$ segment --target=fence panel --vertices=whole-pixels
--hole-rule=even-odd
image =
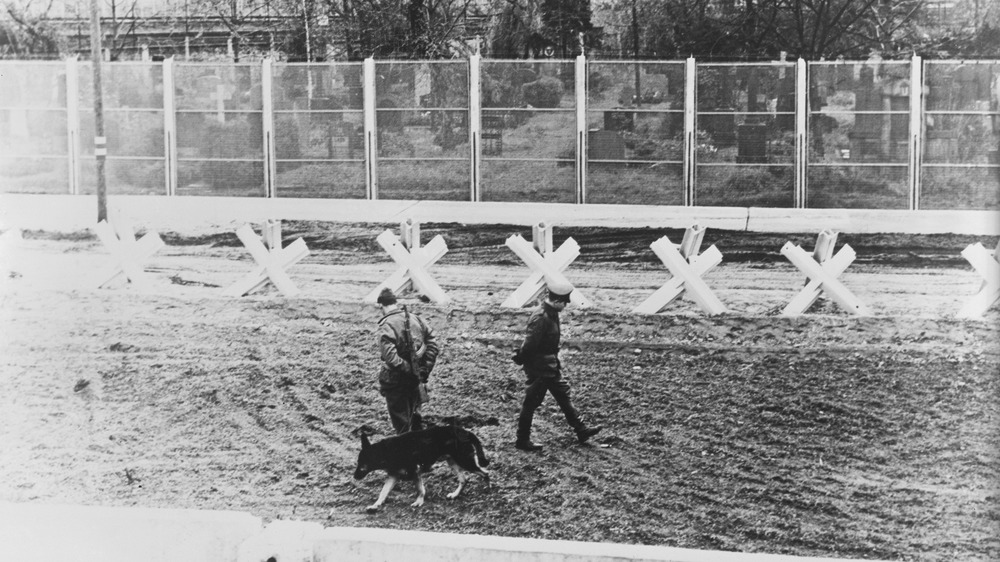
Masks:
[[[178,195],[245,196],[265,196],[264,171],[263,123],[261,65],[248,63],[213,64],[199,63],[177,63],[175,67],[176,117],[178,164]]]
[[[808,147],[808,175],[807,206],[813,208],[907,209],[909,205],[908,169],[910,93],[910,63],[869,61],[842,63],[810,63],[810,131]]]
[[[293,64],[273,64],[272,98],[273,102],[277,172],[276,189],[278,197],[313,197],[362,199],[366,197],[363,119],[362,63],[328,64]]]
[[[468,61],[376,62],[376,118],[378,165],[379,199],[423,199],[469,201],[471,196],[470,175]]]
[[[684,104],[685,66],[683,62],[613,62],[601,61],[588,63],[587,120],[588,137],[587,150],[587,184],[588,202],[598,203],[683,205]]]
[[[575,203],[577,199],[575,164],[576,160],[575,65],[572,61],[483,61],[481,75],[482,178],[481,197],[483,201],[521,201]]]
[[[793,207],[798,187],[803,187],[806,208],[907,209],[913,194],[920,209],[1000,209],[1000,61],[927,61],[920,74],[909,61],[808,62],[808,81],[797,90],[794,63],[694,64],[695,85],[685,83],[684,61],[588,61],[585,122],[578,120],[575,61],[482,60],[477,92],[469,92],[469,61],[377,61],[374,65],[375,154],[366,162],[364,65],[357,63],[178,63],[114,62],[103,66],[108,192],[112,194],[168,194],[167,154],[177,157],[177,194],[267,196],[267,165],[274,166],[274,197],[367,198],[366,171],[375,170],[378,198],[467,201],[477,192],[482,201],[537,201],[575,203],[584,191],[588,203]],[[30,193],[95,192],[95,175],[92,70],[89,62],[0,61],[0,191]],[[806,95],[808,122],[804,163],[796,162],[796,100]],[[480,107],[479,168],[473,169],[469,107]],[[576,174],[579,126],[587,128],[585,174]],[[693,194],[685,201],[685,165],[693,166]],[[691,153],[685,153],[685,116],[695,136]],[[273,124],[274,148],[264,146],[264,127]],[[164,92],[164,68],[174,82],[172,91]],[[922,76],[922,89],[912,93],[910,81]],[[693,107],[685,107],[685,87],[694,96]],[[261,90],[270,68],[270,95]]]
[[[108,194],[139,194],[166,195],[164,142],[163,85],[162,65],[155,63],[123,62],[112,65],[101,65],[104,76],[102,81],[105,125],[105,136],[107,140],[106,183]],[[90,61],[79,65],[79,81],[81,168],[80,193],[93,194],[96,190],[96,158],[94,154],[95,125],[93,107],[93,70]]]
[[[696,161],[695,205],[729,206],[790,207],[794,205],[795,104],[795,63],[768,64],[699,64],[697,68]]]
[[[925,66],[925,126],[920,209],[969,209],[1000,208],[1000,61],[953,62],[928,61]]]
[[[67,193],[69,189],[69,175],[68,124],[66,90],[66,64],[61,62],[16,62],[3,62],[0,78],[0,191],[26,193]]]

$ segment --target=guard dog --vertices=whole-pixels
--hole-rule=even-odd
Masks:
[[[436,462],[445,459],[458,479],[458,487],[446,496],[452,500],[461,493],[467,478],[465,472],[473,473],[482,477],[489,488],[489,473],[482,468],[489,464],[480,441],[476,435],[466,429],[454,426],[437,426],[422,430],[409,432],[384,439],[372,444],[364,433],[361,437],[361,447],[354,476],[358,481],[374,470],[386,471],[388,476],[376,502],[367,507],[366,511],[373,512],[379,509],[397,482],[402,479],[416,479],[418,495],[412,506],[417,507],[423,505],[426,491],[421,473],[429,471]]]

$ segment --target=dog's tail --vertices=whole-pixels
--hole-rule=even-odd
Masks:
[[[490,462],[488,458],[485,455],[484,449],[480,441],[476,435],[470,432],[471,440],[473,444],[476,451],[477,458],[479,466],[484,467],[488,466]]]

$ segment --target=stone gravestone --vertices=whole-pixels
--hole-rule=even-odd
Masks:
[[[588,160],[592,163],[600,163],[604,165],[612,164],[609,162],[599,162],[612,160],[617,161],[621,161],[625,160],[625,146],[624,141],[618,132],[609,130],[590,130],[588,140]]]

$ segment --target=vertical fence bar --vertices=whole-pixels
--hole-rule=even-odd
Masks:
[[[470,170],[470,201],[475,202],[481,201],[481,83],[481,56],[477,52],[469,57],[469,89],[468,93],[469,109]]]
[[[75,195],[80,193],[80,174],[81,170],[79,132],[80,117],[79,106],[79,65],[77,55],[66,58],[66,92],[67,138],[68,170],[68,193]]]
[[[276,198],[276,175],[277,171],[273,113],[272,70],[272,60],[268,56],[262,60],[261,90],[262,108],[262,141],[264,165],[264,175],[266,198]]]
[[[696,87],[697,74],[695,60],[692,56],[685,60],[685,91],[684,114],[684,146],[683,163],[684,185],[684,206],[692,206],[696,204],[695,190],[696,172]]]
[[[576,145],[576,172],[577,204],[586,204],[587,131],[587,63],[585,55],[581,54],[576,57],[575,64],[576,123],[577,140]]]
[[[178,161],[176,132],[176,107],[174,77],[174,57],[164,58],[162,65],[164,128],[164,150],[166,195],[171,196],[176,195],[178,179]]]
[[[909,178],[909,210],[918,210],[920,203],[921,165],[922,157],[924,99],[923,94],[923,62],[920,56],[914,55],[911,60],[910,86],[909,131],[908,156]]]
[[[378,200],[378,186],[376,169],[377,159],[376,103],[375,62],[374,58],[366,58],[363,63],[363,99],[365,162],[367,194],[369,200]]]
[[[808,79],[808,65],[804,59],[799,58],[796,63],[796,79],[795,94],[796,98],[795,121],[795,183],[794,208],[806,208],[808,204],[808,171],[807,167],[808,161],[808,120],[809,102]]]

